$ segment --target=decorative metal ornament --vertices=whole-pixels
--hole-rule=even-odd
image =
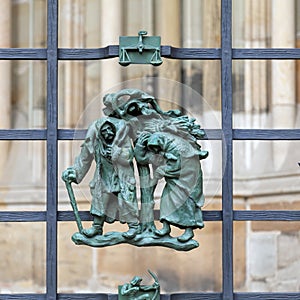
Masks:
[[[146,36],[148,31],[138,31],[138,37],[134,36],[123,36],[119,37],[119,63],[123,66],[127,66],[130,64],[151,64],[155,66],[158,66],[162,64],[162,61],[160,53],[161,40],[160,36]]]
[[[107,94],[103,99],[105,117],[94,121],[89,127],[79,155],[76,158],[74,164],[63,172],[62,177],[66,184],[79,232],[73,235],[72,240],[77,244],[83,244],[95,247],[102,247],[125,243],[137,246],[163,246],[182,251],[188,251],[199,246],[198,242],[193,239],[195,229],[200,229],[204,227],[201,209],[204,203],[202,170],[200,161],[208,156],[208,152],[202,150],[197,141],[205,137],[205,132],[195,123],[195,119],[184,115],[179,110],[162,111],[154,97],[140,90],[134,89],[125,89],[115,93]],[[90,186],[92,199],[90,212],[93,217],[93,225],[89,228],[83,229],[71,185],[73,182],[79,184],[89,170],[93,160],[97,164]],[[154,223],[154,195],[158,182],[164,178],[165,184],[160,199],[160,220],[163,228],[157,229]],[[117,220],[128,225],[128,232],[111,232],[103,233],[104,223],[113,223]],[[184,230],[183,234],[177,237],[171,236],[171,225]],[[141,207],[139,212],[136,189],[137,178],[140,182]],[[139,178],[135,177],[134,160],[138,169]]]
[[[160,298],[160,285],[157,277],[154,273],[149,270],[148,271],[150,275],[151,275],[155,282],[151,285],[141,285],[142,279],[142,278],[138,276],[134,276],[132,280],[128,283],[123,284],[125,285],[119,286],[119,290],[118,299],[121,300],[159,300]]]

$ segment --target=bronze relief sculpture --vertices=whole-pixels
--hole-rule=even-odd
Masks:
[[[193,230],[204,227],[201,209],[204,203],[202,170],[200,161],[208,156],[208,152],[202,150],[197,141],[203,138],[205,134],[199,125],[195,123],[195,119],[182,114],[179,110],[162,111],[154,97],[140,90],[134,89],[125,89],[115,93],[107,94],[103,100],[105,106],[104,112],[107,117],[97,120],[90,125],[80,153],[75,160],[74,164],[63,172],[62,177],[67,186],[77,221],[79,232],[74,234],[72,238],[76,244],[84,244],[96,247],[103,247],[123,243],[127,243],[137,246],[153,246],[157,245],[185,251],[198,247],[198,242],[192,239],[194,235]],[[94,160],[96,164],[95,173],[90,185],[92,199],[90,212],[94,220],[91,228],[83,229],[79,217],[74,197],[71,187],[71,183],[80,183],[90,168]],[[160,220],[163,226],[160,230],[155,228],[154,219],[154,193],[158,183],[163,178],[165,182],[160,199]],[[111,223],[117,220],[128,225],[128,232],[103,232],[104,222]],[[181,236],[175,237],[171,236],[171,225],[185,230]],[[140,209],[139,211],[136,189],[137,180],[140,184]],[[138,177],[135,172],[134,165],[137,165]]]

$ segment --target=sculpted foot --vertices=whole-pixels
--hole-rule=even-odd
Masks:
[[[191,228],[187,228],[184,233],[185,234],[183,234],[176,239],[181,242],[186,242],[193,238],[194,236],[193,229]]]
[[[139,228],[138,224],[129,224],[129,229],[128,231],[123,233],[122,236],[128,239],[132,239],[133,238],[138,234]]]
[[[91,225],[93,226],[87,229],[83,229],[82,233],[86,236],[89,237],[93,237],[97,235],[101,235],[103,234],[103,230],[101,225]]]
[[[168,235],[171,231],[171,229],[169,223],[165,222],[163,224],[163,228],[160,230],[156,229],[155,232],[155,234],[159,236],[163,236]]]

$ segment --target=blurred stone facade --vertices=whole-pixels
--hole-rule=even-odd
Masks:
[[[221,108],[220,61],[190,61],[164,60],[162,67],[139,66],[121,67],[115,59],[103,61],[59,61],[59,128],[84,128],[93,120],[101,116],[101,98],[106,92],[125,87],[140,88],[157,96],[165,110],[179,107],[196,117],[204,128],[220,128]],[[97,249],[74,245],[69,237],[77,230],[74,222],[59,222],[58,249],[58,292],[116,292],[118,285],[131,279],[133,275],[141,275],[151,282],[146,269],[154,271],[160,279],[162,292],[198,291],[221,291],[222,277],[222,222],[207,222],[203,230],[195,232],[200,248],[184,253],[158,247],[138,248],[126,245]],[[74,48],[95,48],[118,43],[119,35],[136,35],[140,29],[146,29],[150,35],[161,35],[163,44],[178,47],[220,47],[220,1],[216,0],[60,0],[59,47]],[[236,222],[234,224],[234,282],[236,291],[300,291],[300,222]],[[300,210],[299,157],[300,141],[235,141],[234,146],[234,210]],[[234,128],[300,128],[300,65],[294,61],[233,61]],[[234,0],[233,5],[233,47],[252,48],[291,48],[300,46],[300,0]],[[46,227],[44,223],[0,223],[0,292],[45,292]],[[0,141],[0,209],[10,211],[45,210],[46,192],[45,186],[46,170],[45,142],[12,142]],[[0,66],[0,100],[3,113],[0,122],[0,128],[45,128],[46,84],[46,61],[1,61]],[[0,0],[0,47],[46,48],[46,0]],[[221,210],[221,141],[206,141],[200,144],[211,154],[203,163],[205,182],[206,210]],[[59,173],[71,164],[80,147],[80,142],[67,142],[59,141]],[[80,209],[89,210],[88,177],[76,191]],[[59,210],[71,210],[63,183],[59,182]],[[107,226],[105,230],[126,230],[126,226],[116,224]]]

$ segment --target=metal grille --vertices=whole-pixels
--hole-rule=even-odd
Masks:
[[[232,152],[233,140],[300,140],[300,129],[288,130],[280,130],[232,129],[232,60],[251,59],[261,60],[266,59],[300,59],[300,49],[232,49],[232,5],[231,0],[222,0],[222,15],[221,27],[222,39],[221,48],[217,49],[187,48],[174,48],[170,46],[162,46],[161,52],[163,57],[170,59],[197,60],[221,60],[222,100],[222,129],[209,131],[210,139],[222,140],[223,150],[222,158],[224,175],[222,181],[222,211],[204,211],[204,221],[217,221],[222,222],[222,262],[223,285],[221,293],[191,293],[162,295],[161,299],[212,299],[216,300],[273,299],[300,299],[300,293],[235,293],[233,285],[233,221],[300,221],[300,211],[241,211],[233,210],[233,157]],[[46,254],[47,259],[46,272],[46,294],[0,294],[0,299],[52,299],[87,299],[91,300],[102,299],[117,299],[117,295],[103,294],[58,294],[57,289],[57,225],[59,221],[75,221],[72,212],[58,211],[57,201],[58,177],[58,140],[71,140],[74,136],[74,130],[64,130],[58,128],[57,94],[58,90],[58,60],[96,60],[113,58],[118,56],[118,46],[108,46],[104,48],[92,49],[58,49],[58,0],[48,0],[47,4],[48,38],[46,49],[0,49],[0,60],[47,60],[47,128],[43,130],[0,130],[0,140],[45,140],[47,144],[47,211],[33,212],[0,212],[0,222],[46,222],[47,228]],[[83,221],[92,219],[88,212],[80,212]],[[84,137],[84,131],[75,136],[79,139]]]

